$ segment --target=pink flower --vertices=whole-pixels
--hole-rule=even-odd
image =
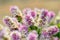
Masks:
[[[40,10],[42,11],[41,16],[45,16],[46,17],[48,13],[48,10],[44,9]]]
[[[23,12],[26,16],[30,10],[31,12],[31,9],[29,8],[25,8],[24,10],[23,8]]]
[[[49,11],[47,16],[50,18],[53,18],[55,15],[56,14],[52,11]]]
[[[36,16],[36,12],[33,10],[32,11],[31,9],[30,14],[33,18]]]
[[[18,24],[17,20],[8,16],[6,16],[3,20],[4,23],[11,29],[18,28]]]
[[[11,27],[10,21],[11,23],[11,18],[8,16],[6,16],[3,20],[4,24],[5,24],[10,27]]]
[[[28,25],[32,25],[33,24],[32,19],[32,17],[27,15],[26,17],[25,15],[25,20]]]
[[[41,21],[43,27],[44,24],[45,26],[47,21],[47,20],[46,16],[47,18],[48,10],[44,9],[42,9],[41,12],[41,16],[42,22]]]
[[[58,37],[54,37],[53,40],[59,40]]]
[[[59,32],[59,28],[55,26],[51,26],[46,29],[43,29],[42,33],[41,34],[45,37],[50,37],[52,35],[57,34],[55,33]]]
[[[26,25],[22,24],[20,24],[20,27],[18,29],[21,33],[22,31],[27,32],[28,31],[28,27]]]
[[[16,6],[11,6],[10,8],[10,12],[14,14],[17,12],[18,7]]]
[[[50,36],[47,31],[47,29],[43,29],[42,34],[41,32],[41,37],[48,38],[50,38]]]
[[[41,18],[43,22],[46,22],[47,21],[46,17],[48,13],[48,10],[44,9],[43,11],[42,9]]]
[[[52,19],[53,18],[55,17],[55,13],[53,11],[49,11],[47,16],[47,20],[49,24]]]
[[[10,36],[12,39],[13,40],[21,40],[21,36],[20,32],[16,31],[12,31],[10,34]]]
[[[48,31],[49,35],[53,35],[57,33],[58,31],[59,33],[59,28],[56,26],[50,26],[48,29]]]
[[[36,32],[32,31],[34,32],[30,32],[28,35],[27,40],[37,40],[38,34],[37,36]]]

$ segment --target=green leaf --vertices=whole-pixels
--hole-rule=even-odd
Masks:
[[[52,22],[51,21],[50,26],[55,24],[53,23],[55,22]]]
[[[59,32],[56,34],[52,36],[56,37],[60,38],[60,32]]]
[[[38,30],[37,28],[37,32],[40,37],[41,31],[40,27]]]
[[[31,31],[32,31],[31,28],[28,28],[28,32]]]
[[[39,39],[41,34],[42,28],[39,28],[37,29],[38,37]]]
[[[39,28],[36,26],[32,25],[30,26],[31,30],[37,30]]]
[[[38,28],[36,26],[32,25],[28,28],[28,31],[37,30]]]
[[[56,25],[58,26],[59,29],[60,27],[60,23]]]
[[[16,16],[16,17],[19,23],[20,22],[22,21],[22,17],[17,15]]]
[[[28,29],[28,31],[36,30],[39,36],[40,36],[42,28],[36,27],[38,26],[31,25]]]

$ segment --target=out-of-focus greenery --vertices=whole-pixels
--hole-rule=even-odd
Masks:
[[[56,34],[52,36],[56,37],[60,38],[60,32],[59,32]]]
[[[60,23],[57,24],[57,25],[60,30]]]
[[[38,37],[40,36],[42,28],[38,28],[37,26],[31,25],[28,29],[28,31],[36,30],[39,36]]]
[[[54,22],[51,22],[49,25],[52,26],[50,25],[54,25]]]
[[[20,22],[22,21],[22,17],[17,15],[16,16],[16,17],[19,23]]]

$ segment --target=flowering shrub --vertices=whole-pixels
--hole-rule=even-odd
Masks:
[[[0,25],[0,40],[24,40],[22,39],[29,40],[59,40],[60,36],[60,30],[59,32],[60,28],[60,23],[58,21],[59,19],[55,19],[55,15],[56,16],[54,12],[53,11],[49,11],[45,9],[38,9],[36,8],[32,10],[33,9],[27,8],[22,11],[20,10],[19,9],[17,6],[13,6],[10,8],[10,12],[12,15],[12,17],[8,16],[5,16],[3,19],[3,23],[7,26],[4,26]],[[54,21],[56,20],[56,22]]]

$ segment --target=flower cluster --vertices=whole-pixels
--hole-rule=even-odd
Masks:
[[[5,26],[0,25],[0,40],[24,40],[22,39],[29,40],[59,40],[60,36],[59,33],[60,35],[60,30],[59,32],[60,28],[60,24],[58,24],[54,22],[55,14],[53,11],[50,11],[46,9],[40,9],[36,8],[32,10],[33,9],[27,8],[22,10],[24,11],[18,10],[20,9],[16,6],[11,6],[10,9],[10,13],[12,14],[11,18],[10,16],[5,16],[3,19],[3,24],[4,22]],[[58,35],[59,35],[59,36],[58,37]]]

